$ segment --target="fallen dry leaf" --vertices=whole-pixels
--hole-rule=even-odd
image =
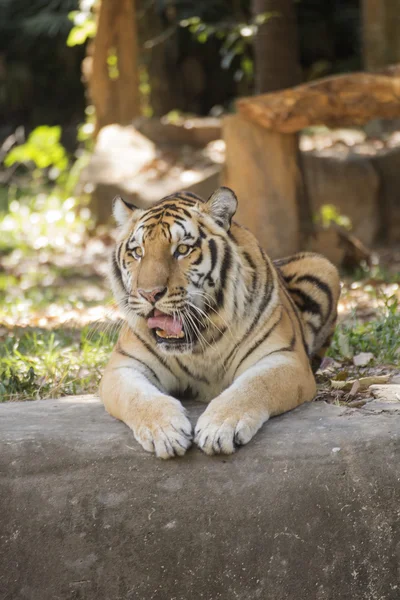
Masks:
[[[337,374],[335,378],[335,381],[346,381],[349,375],[349,374],[348,370],[344,370],[338,373]]]
[[[356,395],[360,388],[361,387],[360,384],[359,380],[356,380],[353,384],[353,385],[348,395],[352,397]]]
[[[382,384],[386,383],[389,379],[391,375],[383,375],[381,376],[372,376],[360,378],[358,380],[354,380],[356,379],[344,381],[331,380],[331,387],[334,389],[348,391],[352,390],[353,386],[356,381],[360,384],[358,390],[364,390],[375,384]]]

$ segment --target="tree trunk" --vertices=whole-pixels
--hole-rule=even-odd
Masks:
[[[226,165],[224,175],[224,184],[232,188],[238,196],[239,206],[237,217],[239,222],[249,228],[272,258],[278,258],[298,251],[300,246],[298,191],[301,184],[301,176],[297,160],[297,135],[288,135],[269,131],[251,122],[239,115],[233,115],[223,118],[223,136],[226,143]]]
[[[312,229],[311,211],[304,187],[299,158],[298,138],[296,133],[284,134],[269,131],[247,120],[240,115],[224,118],[223,130],[227,149],[224,182],[236,191],[240,200],[238,217],[240,222],[252,231],[269,254],[274,258],[298,251],[302,244],[302,240]],[[260,27],[254,43],[256,93],[264,93],[279,90],[298,84],[302,78],[299,64],[296,17],[292,0],[253,0],[253,16],[272,12],[276,14]]]
[[[89,94],[96,110],[96,122],[95,135],[104,126],[115,123],[122,124],[128,124],[140,114],[137,59],[138,55],[135,5],[134,0],[102,0],[98,15],[97,32],[94,42],[91,75],[88,82]]]
[[[182,76],[177,68],[178,42],[177,33],[178,33],[176,9],[172,4],[155,2],[150,3],[146,0],[140,0],[141,13],[139,21],[139,34],[144,51],[142,57],[148,73],[150,88],[150,104],[153,116],[162,116],[175,109],[183,109]]]
[[[363,0],[363,43],[364,65],[366,69],[370,71],[378,69],[388,65],[400,62],[400,0]]]
[[[295,10],[293,0],[253,0],[253,17],[267,13],[274,13],[268,21],[260,26],[254,42],[255,70],[255,93],[260,94],[282,89],[296,85],[301,82],[301,71],[299,59],[299,50]]]

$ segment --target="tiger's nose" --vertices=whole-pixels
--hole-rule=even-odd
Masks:
[[[157,287],[151,290],[138,289],[138,293],[145,299],[153,305],[164,296],[168,288],[164,287]]]

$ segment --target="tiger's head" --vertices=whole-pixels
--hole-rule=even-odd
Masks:
[[[112,258],[111,283],[116,300],[132,328],[145,324],[153,342],[165,353],[176,354],[202,351],[215,334],[216,321],[223,308],[229,271],[234,261],[234,250],[229,235],[232,219],[237,207],[237,198],[230,188],[220,187],[206,202],[188,191],[169,196],[148,209],[140,209],[126,202],[120,197],[115,198],[113,208],[114,216],[119,226],[119,236]]]

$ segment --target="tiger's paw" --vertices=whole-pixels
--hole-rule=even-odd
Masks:
[[[175,411],[173,416],[160,415],[153,420],[147,419],[143,420],[138,427],[132,427],[135,438],[144,449],[149,452],[155,453],[158,458],[167,459],[177,456],[183,456],[192,443],[192,427],[190,422],[182,412]]]
[[[239,416],[220,413],[206,410],[204,414],[198,420],[195,430],[195,442],[200,449],[208,455],[219,454],[230,454],[234,453],[237,447],[248,443],[253,437],[267,419],[261,415],[253,415],[249,413],[243,413]]]

